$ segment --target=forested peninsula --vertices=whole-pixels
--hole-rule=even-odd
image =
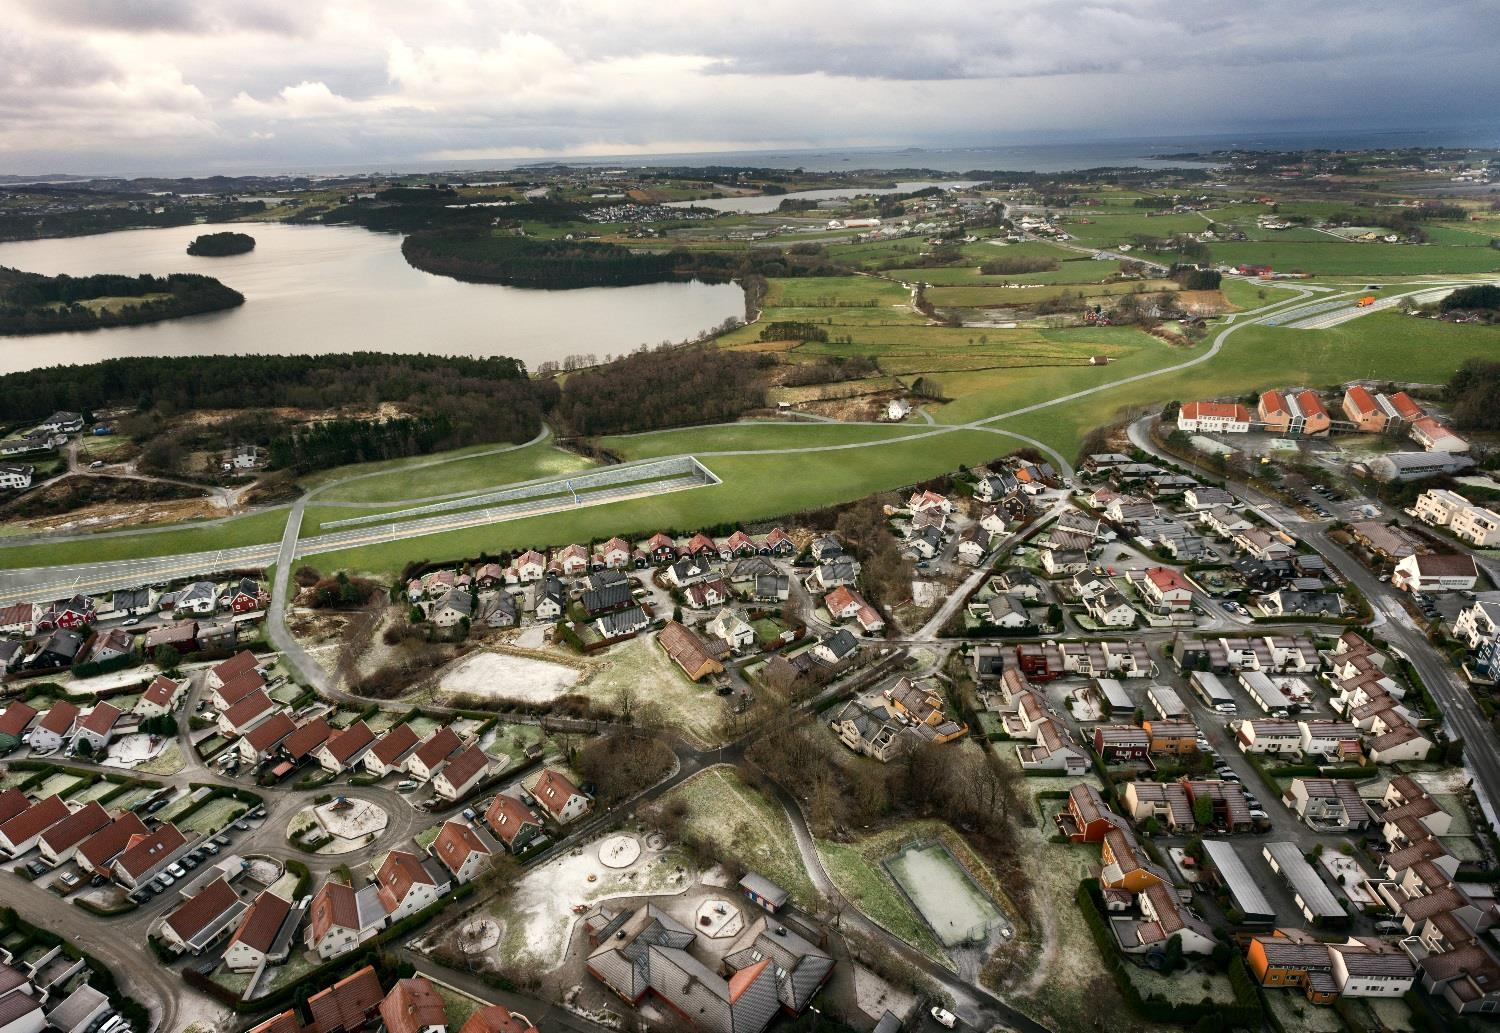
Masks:
[[[117,326],[134,325],[232,308],[244,304],[244,296],[214,278],[195,274],[171,274],[167,276],[102,274],[78,277],[65,275],[49,276],[0,267],[0,335],[18,335],[95,329]]]

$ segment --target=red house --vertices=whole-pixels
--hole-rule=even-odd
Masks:
[[[1091,843],[1102,842],[1106,833],[1115,828],[1123,826],[1123,820],[1110,809],[1099,792],[1091,785],[1080,783],[1070,790],[1067,808],[1055,815],[1060,831],[1071,841],[1077,843]]]
[[[264,607],[269,601],[269,597],[254,580],[246,578],[235,585],[229,594],[229,605],[232,612],[236,614],[256,611]]]
[[[1093,734],[1093,748],[1106,762],[1137,761],[1147,759],[1150,751],[1150,736],[1143,729],[1133,725],[1115,724],[1095,727]]]
[[[1050,670],[1047,653],[1043,645],[1023,643],[1015,647],[1017,666],[1030,681],[1047,681],[1060,677],[1063,672]]]

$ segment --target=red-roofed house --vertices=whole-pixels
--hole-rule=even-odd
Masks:
[[[17,700],[11,703],[0,716],[0,754],[8,753],[18,747],[25,732],[39,712],[22,701]]]
[[[255,670],[259,664],[254,654],[247,650],[241,652],[211,668],[206,677],[206,686],[212,690],[216,690],[242,674]]]
[[[231,709],[237,704],[257,691],[265,688],[266,682],[258,670],[253,669],[234,676],[227,682],[213,691],[209,698],[215,708],[222,712]]]
[[[326,743],[333,730],[326,718],[321,716],[303,724],[280,744],[279,753],[293,764],[298,763],[315,752]]]
[[[327,741],[314,752],[323,769],[335,774],[353,768],[373,745],[375,739],[374,734],[365,722],[361,720],[340,731],[333,732]]]
[[[421,741],[410,723],[403,723],[387,731],[363,757],[363,765],[370,773],[382,777],[393,772],[404,771],[406,759],[419,745]]]
[[[389,922],[394,924],[436,901],[451,888],[451,881],[445,877],[441,883],[435,874],[423,865],[419,856],[400,850],[391,850],[376,871],[375,877],[380,901],[387,913]]]
[[[490,772],[489,758],[477,744],[452,757],[433,780],[434,791],[437,796],[450,801],[459,800],[484,780]]]
[[[458,884],[468,883],[479,874],[492,852],[469,825],[456,819],[449,819],[443,826],[437,838],[430,848],[430,853],[440,861]]]
[[[589,563],[589,552],[584,546],[575,543],[565,547],[557,555],[556,560],[563,574],[570,577],[577,577],[587,572]]]
[[[97,801],[90,801],[86,805],[49,827],[41,836],[38,843],[42,859],[55,867],[71,859],[84,841],[110,824],[109,815]]]
[[[238,749],[245,763],[259,763],[275,756],[279,745],[296,731],[296,725],[292,718],[284,711],[279,710],[251,729],[239,740]]]
[[[59,796],[53,795],[32,805],[0,826],[0,848],[13,858],[25,853],[37,844],[42,834],[52,826],[69,816],[70,811]]]
[[[144,823],[138,815],[128,811],[81,843],[75,853],[75,860],[82,870],[109,877],[111,864],[127,846],[132,837],[146,837],[149,833]]]
[[[1143,595],[1151,606],[1159,612],[1174,610],[1185,610],[1191,606],[1192,598],[1191,586],[1182,574],[1169,568],[1157,566],[1147,569],[1140,585]]]
[[[24,793],[17,789],[8,789],[0,792],[0,826],[23,812],[30,806],[30,802]]]
[[[71,734],[80,713],[79,708],[73,704],[64,700],[56,700],[41,718],[32,732],[30,745],[34,753],[49,753],[60,748],[64,740]]]
[[[243,735],[270,717],[279,710],[279,705],[270,699],[263,690],[259,688],[218,716],[218,727],[221,734],[227,737]]]
[[[1244,433],[1250,430],[1250,413],[1242,404],[1205,401],[1192,401],[1182,404],[1178,414],[1178,428],[1189,433],[1199,432],[1220,433]]]
[[[75,751],[80,751],[84,743],[88,743],[90,753],[100,753],[107,748],[112,736],[114,728],[121,715],[121,711],[110,703],[101,702],[96,704],[86,717],[78,723],[75,731],[74,744]]]
[[[615,536],[605,543],[600,553],[605,566],[609,569],[625,569],[631,565],[633,551],[630,543]]]
[[[517,798],[500,792],[495,796],[485,814],[485,820],[490,829],[510,852],[519,853],[544,832],[543,826],[527,805]]]
[[[169,823],[160,827],[154,832],[143,837],[132,837],[125,849],[114,861],[112,867],[116,880],[129,889],[136,889],[143,883],[151,879],[187,849],[187,841],[180,831],[173,825]]]
[[[354,1033],[365,1028],[376,1016],[383,997],[383,992],[373,967],[367,966],[309,998],[308,1008],[311,1020],[307,1033]]]
[[[1389,417],[1366,388],[1358,385],[1353,385],[1347,389],[1342,404],[1343,414],[1362,431],[1370,433],[1379,433],[1385,430]]]
[[[168,947],[179,953],[200,953],[231,927],[246,908],[236,892],[223,878],[219,878],[182,904],[165,919],[160,930],[161,937]]]
[[[386,1033],[446,1033],[448,1020],[443,999],[425,976],[416,976],[399,980],[381,1003],[379,1011]]]
[[[580,791],[566,776],[551,768],[545,768],[530,791],[540,807],[558,823],[569,823],[588,811],[591,805],[591,799]]]
[[[529,1033],[533,1028],[529,1020],[523,1015],[511,1012],[500,1005],[487,1005],[474,1010],[460,1029],[458,1033]]]
[[[291,909],[290,902],[267,890],[262,892],[246,912],[231,938],[224,954],[224,964],[232,971],[253,971],[265,963],[283,960],[289,952],[290,936],[286,940],[277,957],[272,957],[272,950]]]
[[[320,888],[309,906],[309,925],[306,940],[307,947],[326,960],[334,958],[353,950],[378,932],[385,922],[385,913],[372,914],[367,918],[361,915],[356,891],[341,883],[329,881]],[[378,901],[374,910],[379,911]]]
[[[147,688],[134,708],[134,713],[144,719],[162,716],[171,713],[175,708],[186,686],[187,681],[178,682],[159,674]]]
[[[406,765],[406,771],[414,780],[425,781],[436,775],[449,758],[463,748],[463,740],[449,727],[445,726],[435,732],[409,756]]]
[[[1460,454],[1468,452],[1470,448],[1469,442],[1455,434],[1439,420],[1429,416],[1423,416],[1411,422],[1409,430],[1411,438],[1428,452],[1446,452],[1452,454]]]

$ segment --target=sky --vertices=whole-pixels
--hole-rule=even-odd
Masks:
[[[1319,0],[1246,0],[1229,4],[1187,0],[737,0],[657,0],[648,4],[558,0],[0,0],[0,173],[248,171],[334,165],[818,147],[994,145],[1038,139],[1073,140],[1282,129],[1374,130],[1493,121],[1500,88],[1500,21],[1493,0],[1441,0],[1396,4]]]

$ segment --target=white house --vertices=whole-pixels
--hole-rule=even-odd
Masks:
[[[566,776],[551,768],[545,768],[529,791],[539,806],[559,824],[565,824],[574,820],[588,811],[591,805],[591,799],[575,786]]]
[[[1250,429],[1251,415],[1243,404],[1207,401],[1191,401],[1183,404],[1179,411],[1177,421],[1178,428],[1189,433],[1199,432],[1216,433],[1246,433]]]
[[[1296,754],[1301,748],[1302,734],[1297,722],[1284,719],[1271,718],[1267,719],[1246,719],[1232,725],[1238,745],[1244,753]]]
[[[1136,620],[1137,615],[1134,609],[1120,592],[1111,587],[1085,600],[1085,607],[1089,615],[1097,624],[1107,627],[1132,627]]]
[[[451,875],[454,882],[461,885],[472,881],[482,870],[485,863],[491,855],[491,850],[470,825],[455,819],[448,819],[430,849],[431,854],[439,860]]]
[[[911,412],[911,407],[907,401],[903,399],[893,399],[888,403],[887,412],[887,419],[891,421],[898,422],[905,419]]]
[[[1472,649],[1476,649],[1488,642],[1495,641],[1500,635],[1500,600],[1480,599],[1460,611],[1455,619],[1453,627],[1455,637],[1461,639]]]
[[[1473,589],[1477,581],[1478,573],[1474,559],[1466,554],[1418,554],[1404,558],[1396,564],[1391,581],[1394,587],[1415,592],[1447,592]]]
[[[272,960],[285,960],[285,956],[275,959],[271,956],[280,932],[290,913],[291,905],[288,900],[266,890],[259,894],[255,901],[243,915],[226,948],[222,959],[229,971],[252,972]]]
[[[388,922],[393,925],[436,901],[451,889],[451,880],[435,861],[432,867],[425,866],[419,857],[406,851],[391,850],[375,871],[375,883],[378,887],[378,895],[388,917]]]
[[[715,636],[729,644],[734,651],[738,652],[755,647],[757,639],[753,627],[741,617],[728,608],[724,608],[705,626],[708,633]]]
[[[0,488],[23,489],[30,487],[34,474],[34,467],[23,464],[5,463],[0,465]]]
[[[453,757],[442,769],[433,780],[434,793],[439,797],[451,801],[459,800],[486,778],[490,772],[488,755],[477,745],[472,746]]]

